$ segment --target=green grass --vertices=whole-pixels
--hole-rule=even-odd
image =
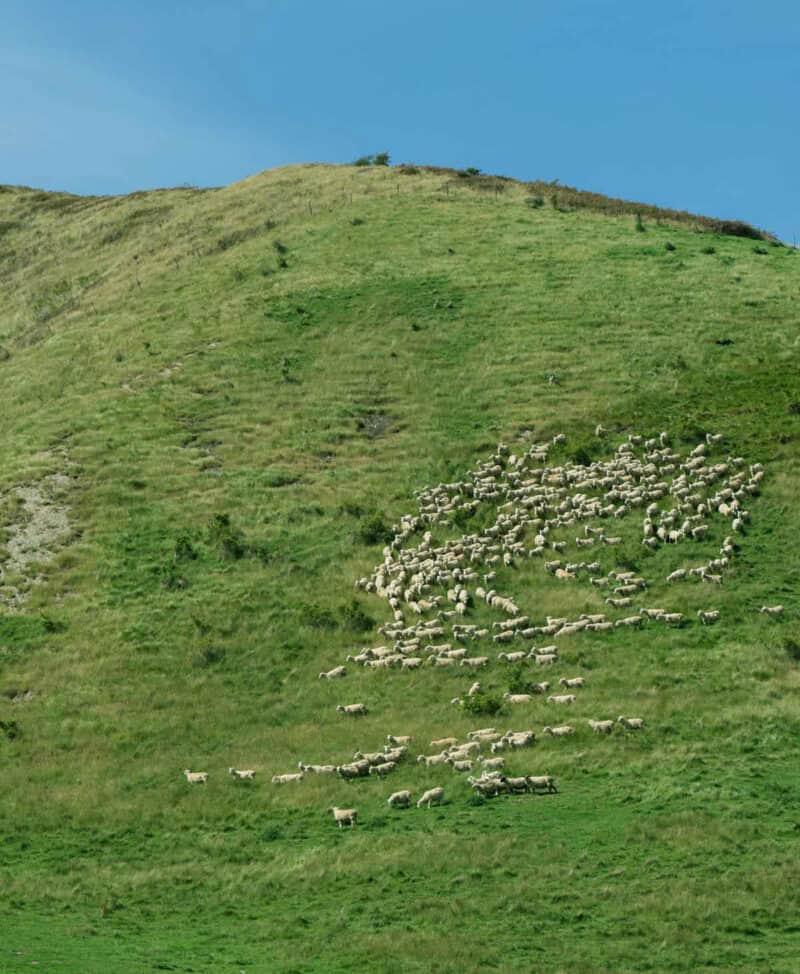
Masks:
[[[797,254],[789,248],[702,231],[687,220],[648,217],[639,233],[632,214],[526,205],[531,187],[510,183],[498,194],[436,172],[311,166],[274,170],[217,191],[176,190],[88,199],[9,188],[0,193],[0,493],[66,469],[72,536],[53,562],[44,565],[22,613],[0,612],[0,721],[16,720],[21,734],[0,740],[0,971],[127,972],[541,971],[560,972],[796,971],[800,951],[798,885],[798,608],[800,374]],[[576,637],[561,650],[567,664],[590,675],[575,718],[631,712],[647,718],[646,733],[599,740],[582,727],[571,741],[545,741],[514,762],[520,772],[556,774],[561,794],[475,803],[465,780],[408,765],[386,782],[304,781],[298,788],[270,786],[270,774],[378,747],[387,731],[428,739],[477,726],[448,703],[467,681],[449,672],[357,673],[330,685],[315,676],[376,636],[353,627],[352,600],[378,625],[385,605],[352,587],[381,557],[374,526],[413,511],[413,490],[460,476],[503,440],[567,433],[565,452],[594,451],[597,421],[619,437],[668,429],[685,449],[707,430],[725,433],[724,449],[764,463],[767,472],[733,568],[714,598],[724,617],[718,626]],[[602,597],[582,586],[557,584],[532,563],[499,579],[527,613],[590,611]],[[389,790],[440,784],[448,789],[445,807],[388,813]],[[711,599],[707,589],[653,585],[648,601],[693,613]],[[684,551],[629,551],[655,580],[685,561]],[[360,810],[359,829],[340,834],[325,809],[352,801]],[[362,698],[372,713],[356,725],[335,714],[334,705]],[[255,787],[240,787],[224,773],[229,765],[260,768]],[[545,724],[540,702],[499,722]],[[180,775],[185,766],[211,772],[206,788],[190,788]],[[770,621],[752,610],[762,603],[785,603],[786,618]],[[500,692],[509,674],[494,667],[484,680]]]

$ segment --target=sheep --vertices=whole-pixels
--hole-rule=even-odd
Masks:
[[[551,695],[546,698],[546,702],[550,703],[554,703],[562,705],[571,705],[575,703],[577,697],[573,694],[569,694],[567,695]]]
[[[602,720],[598,721],[589,719],[588,723],[590,727],[595,733],[602,734],[608,734],[612,733],[615,724],[613,720]]]
[[[447,748],[457,744],[457,738],[453,737],[448,737],[446,738],[431,740],[430,745],[432,747],[436,747]]]
[[[641,626],[643,616],[637,615],[635,616],[629,616],[615,621],[615,628],[624,626],[627,627],[636,627]]]
[[[543,734],[547,734],[553,737],[564,737],[569,736],[575,733],[574,728],[569,725],[560,725],[562,726],[553,727],[547,726],[543,728]]]
[[[697,615],[703,625],[715,622],[719,619],[720,615],[719,610],[698,610]]]
[[[662,621],[670,625],[681,626],[684,620],[684,615],[681,613],[664,613],[658,618]]]
[[[271,780],[271,783],[276,784],[284,784],[298,782],[304,780],[304,772],[302,772],[274,775]]]
[[[529,685],[529,688],[532,693],[539,694],[543,694],[548,692],[550,688],[550,683],[546,681],[541,682]]]
[[[530,786],[526,776],[522,776],[520,777],[504,777],[503,780],[509,792],[512,793],[526,792],[530,791]]]
[[[425,791],[417,802],[417,807],[420,808],[425,804],[429,809],[433,803],[440,804],[444,797],[444,789],[441,787],[435,787]]]
[[[387,741],[390,745],[403,746],[407,746],[413,741],[413,737],[409,735],[395,735],[387,734]]]
[[[369,766],[369,773],[371,775],[376,774],[382,776],[390,773],[396,768],[396,762],[392,761],[385,761],[385,762]]]
[[[207,783],[208,777],[208,772],[193,772],[187,768],[183,772],[188,782],[192,784]]]
[[[356,751],[353,756],[353,761],[367,761],[370,766],[381,764],[386,760],[385,756],[385,752],[373,752],[363,753],[359,751]]]
[[[461,659],[459,665],[472,667],[474,668],[486,666],[489,662],[489,656],[481,656],[479,657],[466,657]]]
[[[686,578],[687,573],[685,569],[678,569],[670,573],[666,578],[666,582],[674,582],[682,580]]]
[[[508,790],[506,783],[503,779],[493,778],[486,778],[476,779],[470,778],[469,781],[474,790],[484,797],[490,798]]]
[[[423,659],[418,657],[406,657],[401,660],[401,669],[407,670],[419,668],[423,663]]]
[[[494,727],[488,727],[468,732],[467,736],[470,740],[474,740],[484,738],[494,734],[496,731]]]
[[[639,613],[641,616],[645,616],[650,619],[656,620],[660,619],[667,614],[665,610],[657,608],[639,608]]]
[[[256,773],[256,771],[252,769],[242,770],[238,770],[229,766],[228,773],[230,775],[238,780],[254,780]]]
[[[326,672],[320,672],[318,679],[332,679],[341,678],[346,675],[346,666],[340,665]]]
[[[557,794],[558,790],[556,787],[554,778],[550,775],[544,775],[542,776],[526,776],[526,780],[530,790],[534,792],[541,792]]]
[[[585,686],[585,677],[565,678],[559,678],[559,685],[568,688],[581,688]]]
[[[328,809],[333,814],[334,820],[338,825],[340,829],[346,824],[350,825],[351,827],[355,826],[358,814],[356,809],[344,809],[334,806]]]
[[[525,650],[508,653],[500,653],[497,657],[498,660],[504,660],[510,663],[517,663],[527,658],[528,654]]]
[[[503,769],[505,766],[505,759],[502,757],[497,757],[493,758],[478,758],[485,769]]]
[[[615,608],[624,608],[629,607],[632,603],[632,598],[608,598],[605,600],[606,604],[612,605]]]
[[[349,780],[360,777],[366,777],[369,773],[370,764],[367,760],[362,760],[339,766],[336,769],[337,774],[345,780]]]
[[[417,763],[424,763],[426,767],[441,765],[446,764],[448,756],[446,752],[434,755],[419,755],[417,758]]]
[[[627,718],[623,716],[619,716],[616,721],[628,729],[633,730],[641,730],[644,726],[644,720],[641,718]]]
[[[542,666],[547,665],[551,665],[555,662],[557,658],[556,654],[534,654],[534,657],[536,664]]]
[[[384,746],[384,752],[387,761],[393,761],[397,762],[403,759],[407,753],[408,749],[406,746],[401,746],[390,748],[388,746]]]
[[[782,605],[770,606],[762,605],[758,611],[760,613],[775,617],[782,615],[784,611],[784,606]]]
[[[335,765],[324,765],[304,764],[301,760],[298,764],[299,771],[310,772],[314,774],[335,774],[337,769]]]
[[[470,697],[474,696],[481,691],[482,686],[480,682],[476,680],[470,687],[467,693],[467,696]]]
[[[451,762],[453,769],[458,772],[465,772],[473,770],[473,761],[465,759],[463,760],[457,760]]]
[[[535,744],[535,733],[532,731],[526,731],[516,732],[508,731],[503,739],[511,748],[520,748]]]
[[[503,693],[503,699],[510,704],[517,704],[528,703],[533,700],[533,696],[530,694],[513,694],[509,692]]]
[[[448,760],[466,758],[473,754],[479,753],[481,745],[479,741],[469,741],[471,742],[461,744],[456,747],[450,747],[447,751],[447,756]]]
[[[411,793],[407,790],[402,790],[396,792],[389,796],[386,803],[391,807],[399,807],[406,808],[410,806],[411,800]]]
[[[355,716],[365,715],[369,712],[363,703],[354,703],[356,704],[344,705],[337,705],[336,710],[346,715]]]

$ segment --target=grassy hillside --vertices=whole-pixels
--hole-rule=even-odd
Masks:
[[[800,257],[774,242],[712,233],[707,223],[679,214],[601,212],[553,190],[424,170],[305,166],[269,171],[220,190],[175,189],[115,198],[84,198],[12,188],[0,189],[0,822],[0,971],[127,972],[474,972],[795,971],[800,953],[798,831],[800,708],[800,518],[797,512],[800,441]],[[471,682],[463,671],[351,672],[341,682],[316,679],[356,647],[377,644],[386,604],[352,585],[381,561],[385,527],[416,510],[414,490],[461,477],[497,447],[567,435],[560,458],[597,453],[596,423],[609,428],[608,451],[630,434],[667,432],[684,453],[711,431],[725,435],[719,451],[764,464],[762,491],[722,588],[669,587],[661,580],[678,562],[672,550],[647,551],[623,522],[626,559],[653,580],[646,602],[689,613],[711,604],[721,610],[719,625],[580,635],[562,646],[563,674],[588,674],[569,741],[546,740],[513,761],[520,772],[555,774],[558,796],[505,796],[482,804],[455,773],[406,764],[387,781],[308,778],[297,786],[272,786],[268,778],[304,762],[339,763],[395,734],[414,734],[417,744],[482,725],[541,727],[551,716],[543,703],[492,718],[470,717],[449,702]],[[497,586],[534,617],[591,611],[603,598],[584,586],[559,586],[532,562],[498,572]],[[439,809],[389,812],[389,792],[444,784],[447,802]],[[646,732],[599,739],[584,719],[628,712],[646,718]],[[359,828],[340,833],[327,810],[332,804],[358,806]],[[367,702],[371,714],[355,724],[335,712],[337,703]],[[480,677],[494,693],[508,689],[508,672],[494,665]],[[226,776],[229,765],[260,770],[252,787]],[[188,786],[183,768],[209,771],[207,786]],[[762,603],[786,605],[781,620],[757,614]]]

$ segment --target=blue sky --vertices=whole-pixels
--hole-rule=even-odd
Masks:
[[[220,185],[272,166],[308,161],[348,161],[359,155],[387,149],[394,160],[479,168],[524,179],[558,179],[564,184],[722,217],[745,219],[790,241],[800,237],[800,4],[795,0],[635,0],[501,0],[495,3],[442,0],[164,0],[4,0],[0,41],[0,182],[88,193],[114,193],[179,184]]]

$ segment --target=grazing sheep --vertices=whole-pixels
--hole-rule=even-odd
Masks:
[[[619,716],[616,721],[628,729],[633,730],[641,730],[644,726],[644,720],[641,718],[627,718],[623,716]]]
[[[346,675],[346,668],[343,664],[328,671],[320,673],[318,679],[332,679],[341,678]]]
[[[405,808],[410,806],[411,800],[411,793],[407,790],[402,790],[396,792],[389,796],[387,802],[390,807],[400,807]]]
[[[444,794],[444,789],[441,787],[436,787],[426,790],[417,802],[417,807],[419,808],[425,805],[430,808],[433,803],[438,804],[443,800]]]
[[[354,716],[366,715],[368,711],[366,707],[363,703],[354,703],[356,704],[344,705],[337,705],[336,710],[347,715]]]
[[[341,829],[345,823],[352,827],[355,826],[358,814],[356,809],[344,809],[334,806],[329,809],[332,813],[335,821]]]
[[[495,797],[499,794],[508,790],[506,782],[501,778],[483,778],[477,779],[469,778],[468,780],[474,790],[484,797],[489,798]]]
[[[465,759],[461,760],[452,761],[451,764],[454,770],[458,772],[465,772],[472,771],[473,767],[473,761]]]
[[[567,695],[551,695],[546,698],[546,702],[550,703],[554,703],[562,705],[571,705],[575,703],[577,697],[573,694],[569,694]]]
[[[528,703],[533,700],[533,696],[530,694],[513,694],[509,692],[503,693],[503,699],[512,704],[517,704]]]
[[[390,745],[408,746],[414,738],[409,735],[391,735],[387,735],[387,740]]]
[[[369,769],[369,775],[376,774],[382,776],[389,774],[396,768],[396,762],[392,761],[387,761],[379,764],[371,765]]]
[[[530,791],[530,785],[526,776],[519,777],[505,777],[502,779],[510,793],[526,793]]]
[[[534,659],[536,664],[542,666],[547,665],[551,665],[555,662],[557,658],[556,654],[534,654]]]
[[[568,679],[563,677],[559,679],[559,685],[569,688],[581,688],[585,686],[585,677],[577,677]]]
[[[590,727],[595,733],[602,734],[611,734],[616,723],[612,720],[602,720],[598,721],[589,719],[588,723]]]
[[[541,776],[525,776],[530,790],[534,792],[542,792],[556,794],[558,793],[554,778],[550,775],[545,775]]]
[[[304,773],[302,772],[274,775],[271,780],[271,783],[276,784],[284,784],[302,781],[304,777]]]
[[[720,615],[719,610],[698,610],[697,614],[701,621],[704,625],[715,622],[719,619]]]
[[[543,734],[547,734],[554,737],[564,737],[569,736],[575,733],[574,728],[569,725],[560,725],[562,726],[553,727],[547,726],[543,728]]]
[[[774,617],[777,617],[783,614],[784,610],[784,606],[782,605],[770,606],[762,605],[758,612],[764,614]]]
[[[543,694],[548,692],[550,688],[550,683],[545,681],[537,683],[530,685],[531,692],[538,694]]]
[[[472,658],[466,657],[461,659],[459,665],[473,667],[482,667],[488,665],[489,661],[489,656],[481,656]]]
[[[368,775],[370,766],[369,762],[364,760],[354,762],[336,767],[337,774],[345,780],[349,780],[360,777],[365,777]]]
[[[254,780],[256,773],[254,769],[240,770],[231,767],[227,770],[229,774],[239,780]]]
[[[324,765],[304,764],[302,761],[298,763],[298,768],[304,772],[310,772],[314,774],[335,774],[337,769],[335,765]]]
[[[446,752],[443,752],[435,755],[419,755],[417,759],[417,763],[424,763],[428,767],[446,764],[448,756]]]
[[[669,582],[673,582],[682,580],[686,578],[687,573],[685,569],[678,569],[667,576],[666,579]]]
[[[496,730],[494,727],[488,727],[468,732],[467,737],[471,740],[482,738],[495,734]]]
[[[453,746],[457,744],[457,737],[448,737],[446,738],[431,740],[430,745],[432,747],[436,747],[447,748]]]
[[[485,769],[503,769],[505,766],[505,759],[502,757],[497,757],[493,758],[478,758]]]
[[[504,660],[510,663],[516,663],[526,659],[528,654],[525,650],[508,653],[500,653],[497,657],[498,660]]]
[[[637,615],[635,616],[631,616],[616,620],[615,627],[639,627],[642,623],[642,616]]]
[[[208,777],[208,772],[193,772],[186,768],[183,773],[189,783],[195,784],[202,783],[207,783]]]

